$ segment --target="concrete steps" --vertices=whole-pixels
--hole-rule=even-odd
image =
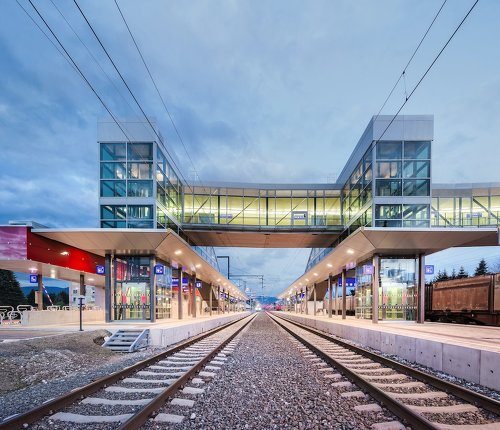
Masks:
[[[111,336],[102,346],[116,352],[126,352],[128,353],[137,351],[146,348],[149,344],[149,329],[143,330],[128,330],[120,329]]]

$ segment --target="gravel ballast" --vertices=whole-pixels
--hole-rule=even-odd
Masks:
[[[242,335],[234,352],[217,373],[213,380],[205,386],[205,394],[196,397],[195,407],[190,408],[186,419],[180,424],[172,424],[170,428],[181,429],[317,429],[321,428],[336,429],[370,429],[373,423],[384,421],[393,421],[397,419],[384,409],[380,412],[358,413],[354,411],[354,406],[367,403],[366,399],[362,400],[340,397],[346,388],[335,388],[331,379],[324,378],[318,367],[312,366],[310,360],[304,357],[288,335],[267,316],[261,312]],[[145,427],[151,429],[159,429],[163,427],[150,421]],[[162,412],[169,413],[166,408]]]
[[[24,412],[48,400],[114,372],[160,352],[162,349],[152,348],[132,354],[122,354],[113,352],[101,346],[103,337],[110,335],[105,329],[85,332],[71,333],[60,336],[47,337],[2,344],[0,350],[0,418],[3,419],[14,414]]]

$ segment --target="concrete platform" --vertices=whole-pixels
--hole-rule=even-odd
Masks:
[[[281,315],[295,321],[381,351],[390,354],[406,359],[472,382],[477,383],[496,390],[500,390],[500,328],[492,327],[436,323],[417,324],[413,322],[381,322],[375,325],[369,320],[365,320],[348,317],[344,320],[339,316],[315,316],[285,312],[276,312],[277,315]]]
[[[113,333],[120,329],[150,329],[150,341],[152,346],[168,346],[235,320],[248,316],[249,312],[233,312],[223,314],[210,316],[202,316],[194,318],[178,319],[169,319],[163,320],[153,323],[138,321],[119,321],[110,323],[106,323],[102,321],[94,322],[84,322],[83,327],[84,331],[103,329]],[[21,340],[30,338],[60,335],[69,332],[79,332],[79,324],[75,323],[66,323],[56,326],[52,324],[46,325],[37,325],[29,327],[29,330],[18,325],[6,326],[0,328],[0,339]]]

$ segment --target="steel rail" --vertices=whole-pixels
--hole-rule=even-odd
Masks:
[[[124,378],[169,356],[174,354],[199,341],[229,327],[247,317],[243,317],[235,321],[230,322],[188,339],[154,356],[134,364],[121,370],[117,371],[81,387],[77,388],[54,399],[47,401],[32,409],[22,413],[17,414],[0,422],[0,430],[5,430],[24,429],[26,425],[39,420],[48,415],[52,415],[55,412],[79,400]]]
[[[184,385],[200,370],[221,350],[248,325],[254,318],[256,314],[250,315],[248,321],[226,339],[219,344],[202,359],[174,382],[166,388],[147,404],[126,421],[119,426],[116,430],[137,430],[147,421],[149,417],[163,405],[165,401]]]
[[[439,430],[440,427],[428,420],[423,415],[417,413],[404,404],[372,384],[336,360],[288,327],[278,320],[280,318],[268,313],[272,320],[300,342],[306,346],[330,365],[337,369],[358,386],[366,391],[375,399],[384,405],[394,414],[408,423],[414,428],[420,430]]]
[[[466,401],[500,416],[500,401],[445,380],[419,370],[355,345],[343,341],[321,331],[291,320],[283,316],[272,315],[278,318],[281,318],[303,329],[350,350],[394,369],[411,377]]]

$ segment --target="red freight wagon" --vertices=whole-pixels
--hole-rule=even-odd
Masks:
[[[484,324],[500,326],[500,273],[496,274],[437,282],[431,287],[431,291],[427,296],[431,303],[428,303],[426,316],[433,321],[468,323]]]

